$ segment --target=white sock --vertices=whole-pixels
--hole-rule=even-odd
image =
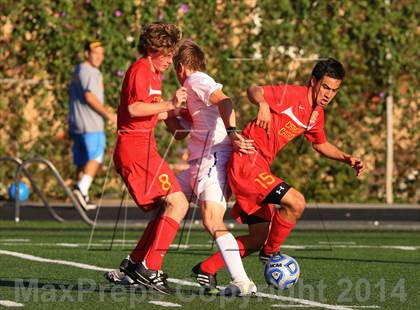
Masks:
[[[239,248],[235,238],[230,232],[220,237],[215,240],[218,247],[224,260],[227,269],[233,281],[250,281],[247,275],[243,266],[242,260],[240,256]]]
[[[86,174],[84,174],[78,183],[78,186],[82,194],[86,196],[87,194],[88,196],[88,192],[93,180],[94,179],[90,176]]]

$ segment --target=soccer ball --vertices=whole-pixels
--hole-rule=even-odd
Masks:
[[[19,201],[22,202],[23,202],[29,198],[29,196],[30,192],[28,186],[24,183],[19,181],[18,186],[16,191],[16,185],[17,184],[13,183],[9,186],[8,191],[9,200],[15,200],[17,192],[19,195]]]
[[[265,279],[268,284],[273,286],[278,289],[285,290],[290,288],[296,284],[299,278],[300,272],[300,268],[297,262],[294,258],[289,256],[285,254],[276,254],[271,257],[269,261],[265,264],[264,273]]]

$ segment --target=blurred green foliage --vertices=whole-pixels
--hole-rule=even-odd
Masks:
[[[127,1],[123,0],[107,1],[30,0],[24,1],[3,0],[0,4],[0,114],[0,156],[15,156],[25,159],[35,156],[44,156],[53,162],[69,184],[75,171],[71,164],[70,139],[65,135],[68,106],[68,84],[74,65],[82,61],[84,41],[95,37],[106,43],[106,58],[101,68],[104,75],[107,104],[117,109],[121,84],[125,70],[138,56],[136,48],[141,25],[158,20],[176,23],[183,31],[183,36],[197,41],[207,53],[208,71],[214,78],[224,84],[224,89],[235,101],[240,126],[256,116],[256,108],[247,101],[245,90],[251,84],[263,85],[281,83],[306,84],[316,58],[335,57],[345,64],[347,75],[337,98],[326,111],[326,130],[329,140],[345,150],[363,158],[369,170],[367,175],[357,180],[352,170],[344,165],[321,158],[312,151],[308,143],[299,138],[291,143],[279,154],[272,171],[303,192],[309,201],[330,202],[384,202],[386,154],[385,99],[391,90],[394,96],[394,128],[395,150],[394,190],[396,202],[418,202],[420,195],[420,145],[418,97],[418,25],[419,7],[415,1],[306,1],[215,1]],[[186,142],[171,143],[171,138],[162,125],[156,131],[161,155],[169,145],[168,162],[178,163]],[[105,194],[118,197],[121,184],[114,172],[108,176],[103,171],[96,180],[94,190],[99,196],[105,183]],[[172,69],[164,75],[164,95],[169,98],[178,85]],[[33,167],[45,189],[55,188],[55,183],[42,167]],[[104,170],[109,166],[115,134],[113,128],[108,128],[108,149]],[[0,169],[3,191],[14,170],[3,163]]]

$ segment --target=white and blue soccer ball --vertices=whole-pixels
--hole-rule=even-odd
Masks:
[[[297,282],[299,278],[300,274],[300,268],[296,260],[292,257],[285,254],[276,254],[271,257],[269,261],[265,264],[264,273],[265,279],[268,284],[273,286],[278,289],[285,290],[290,288],[294,286]]]

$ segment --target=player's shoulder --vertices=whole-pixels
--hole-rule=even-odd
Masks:
[[[126,75],[134,75],[139,72],[141,72],[143,73],[148,71],[146,70],[150,70],[150,66],[147,62],[147,59],[143,58],[140,58],[131,64],[127,71]]]
[[[285,92],[296,96],[306,96],[308,89],[308,88],[309,87],[300,85],[292,84],[283,84],[283,85]]]
[[[209,84],[213,84],[216,82],[215,81],[211,76],[206,73],[200,71],[196,71],[189,76],[185,82],[185,85],[187,86],[204,85]]]

